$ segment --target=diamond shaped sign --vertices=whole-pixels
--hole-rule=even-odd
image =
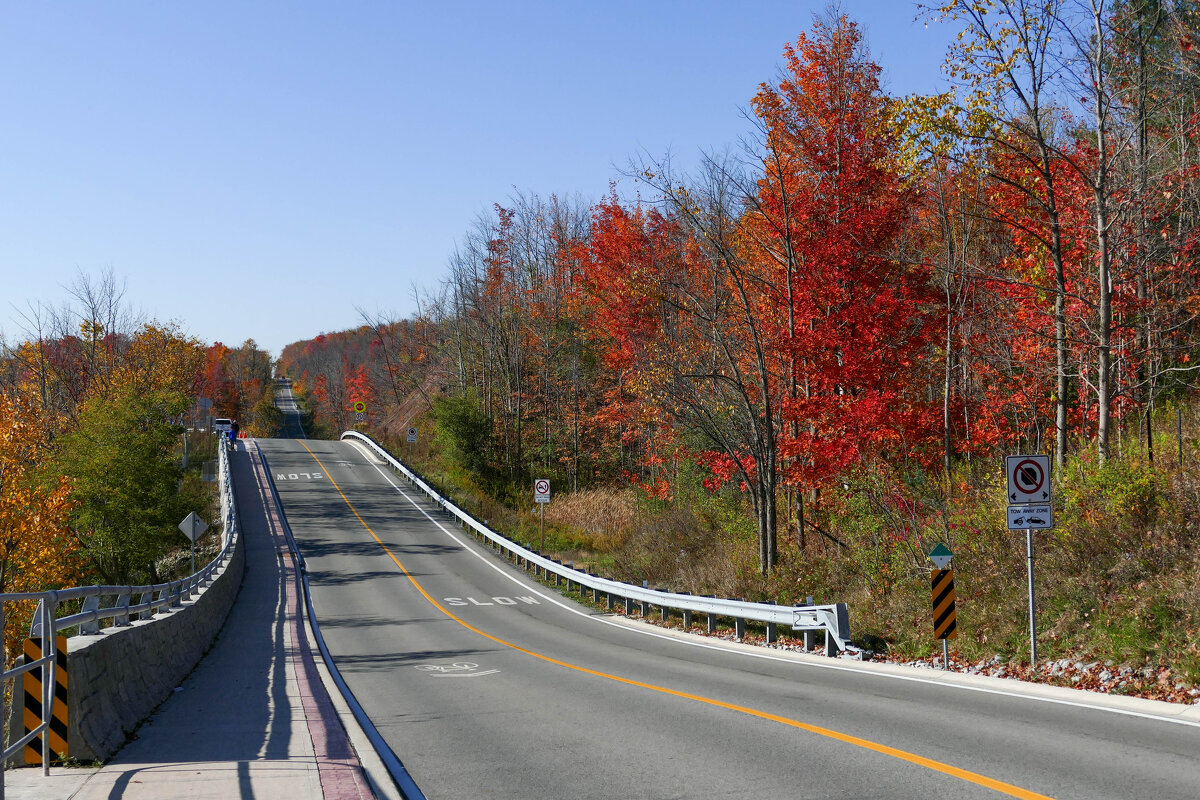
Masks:
[[[194,543],[199,537],[208,527],[207,523],[192,511],[178,526],[181,531]]]
[[[951,561],[953,556],[952,552],[943,544],[940,543],[929,553],[928,558],[940,569],[945,569]]]

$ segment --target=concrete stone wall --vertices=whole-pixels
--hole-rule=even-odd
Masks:
[[[69,744],[71,757],[83,761],[104,760],[112,756],[125,742],[130,734],[172,693],[212,645],[236,599],[243,578],[245,562],[244,538],[238,535],[231,558],[211,584],[179,608],[124,627],[103,629],[100,634],[73,636],[68,641]]]

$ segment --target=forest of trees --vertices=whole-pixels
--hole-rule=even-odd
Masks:
[[[1200,14],[1195,3],[1137,0],[1107,4],[1068,0],[980,4],[958,0],[932,14],[964,29],[946,64],[955,88],[936,97],[889,97],[854,21],[826,15],[785,49],[782,73],[751,98],[751,129],[740,152],[706,155],[693,173],[679,174],[668,160],[636,159],[625,176],[654,200],[623,201],[614,188],[599,204],[519,194],[476,223],[450,260],[449,274],[412,320],[365,317],[362,328],[290,345],[281,359],[331,427],[347,428],[353,399],[369,401],[374,419],[472,411],[487,421],[484,440],[469,444],[482,479],[523,486],[536,471],[575,489],[630,479],[654,497],[669,497],[681,463],[701,464],[710,490],[731,483],[743,492],[757,529],[759,568],[768,574],[777,562],[781,530],[804,549],[834,493],[870,483],[882,497],[903,493],[918,473],[948,499],[976,462],[994,469],[998,455],[1019,451],[1053,452],[1060,470],[1072,454],[1103,464],[1135,446],[1153,462],[1156,409],[1195,385],[1200,197]]]
[[[273,404],[273,361],[250,340],[235,349],[217,343],[208,347],[169,324],[136,319],[124,301],[124,287],[109,269],[96,277],[81,273],[68,289],[71,300],[60,309],[33,301],[24,315],[27,325],[20,341],[0,343],[0,592],[29,592],[86,584],[138,585],[178,578],[164,558],[188,545],[175,527],[192,510],[212,520],[214,489],[201,480],[201,462],[215,458],[215,439],[203,423],[206,415],[237,417],[246,429],[258,435],[276,434],[281,415]],[[9,608],[8,645],[20,632],[19,614]],[[211,411],[198,406],[201,396],[213,400]],[[191,443],[191,462],[185,457],[185,442]]]

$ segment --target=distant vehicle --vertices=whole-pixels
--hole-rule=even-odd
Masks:
[[[232,430],[233,424],[233,420],[229,418],[215,418],[213,421],[213,431],[220,433],[227,433]]]

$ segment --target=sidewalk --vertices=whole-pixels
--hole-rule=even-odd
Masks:
[[[247,556],[241,590],[216,642],[192,673],[112,760],[99,768],[53,768],[46,778],[39,767],[5,771],[5,800],[159,800],[170,796],[195,800],[239,798],[285,798],[289,800],[366,800],[374,796],[333,700],[326,691],[305,632],[296,573],[254,444],[244,440],[230,459]]]

